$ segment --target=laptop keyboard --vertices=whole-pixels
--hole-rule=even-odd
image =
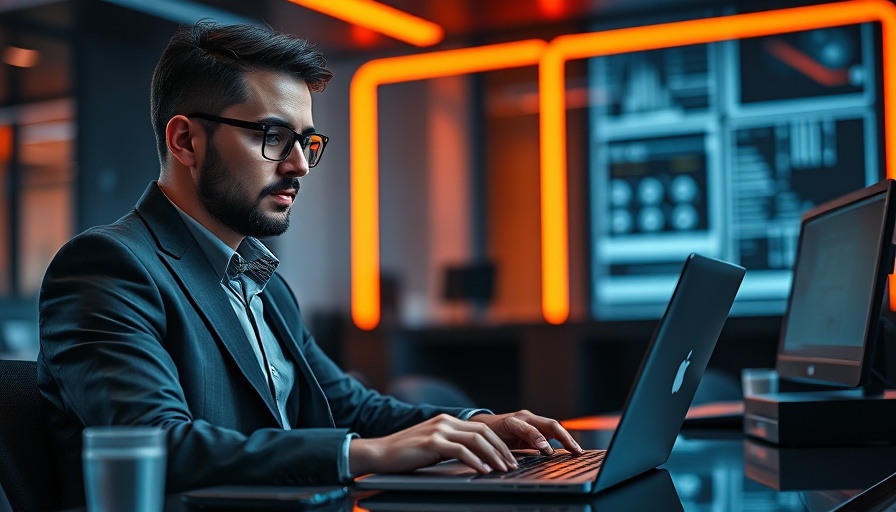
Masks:
[[[550,455],[535,455],[527,456],[517,459],[518,469],[506,472],[495,472],[476,476],[477,479],[493,479],[538,478],[551,479],[570,478],[592,470],[600,466],[604,459],[606,450],[588,450],[580,455],[557,451]]]

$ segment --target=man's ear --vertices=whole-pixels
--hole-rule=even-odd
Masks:
[[[206,142],[206,132],[199,122],[190,119],[182,115],[176,115],[170,119],[166,127],[166,144],[172,157],[185,167],[192,168],[199,167]]]

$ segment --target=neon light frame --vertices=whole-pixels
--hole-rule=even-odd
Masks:
[[[550,41],[539,66],[541,167],[542,269],[542,312],[547,322],[557,324],[564,322],[569,316],[569,303],[566,129],[565,94],[565,64],[571,60],[639,51],[717,42],[861,23],[880,22],[882,26],[882,38],[885,168],[890,179],[896,177],[896,171],[889,162],[896,149],[896,128],[889,126],[896,121],[896,84],[889,69],[896,47],[893,29],[896,22],[896,7],[886,0],[851,0],[845,2],[694,20],[592,33],[560,36]],[[891,304],[896,304],[896,280],[891,274]],[[558,158],[556,147],[562,153]]]
[[[543,40],[525,40],[516,42],[373,60],[362,65],[353,76],[350,90],[351,240],[351,253],[352,319],[358,327],[368,330],[375,328],[380,319],[379,242],[379,191],[378,184],[379,164],[377,120],[377,92],[380,85],[511,68],[537,65],[546,45]]]

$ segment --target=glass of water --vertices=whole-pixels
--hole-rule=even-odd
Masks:
[[[164,504],[164,491],[166,460],[165,430],[157,427],[106,426],[86,428],[83,433],[83,461],[85,492],[88,512],[162,512]]]
[[[745,398],[763,394],[778,393],[778,375],[775,369],[769,368],[746,368],[742,370],[742,382],[743,394]]]

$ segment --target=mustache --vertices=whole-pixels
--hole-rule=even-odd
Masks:
[[[278,191],[295,189],[297,193],[300,188],[300,183],[299,178],[295,177],[291,178],[283,178],[263,188],[259,196],[262,197]]]

